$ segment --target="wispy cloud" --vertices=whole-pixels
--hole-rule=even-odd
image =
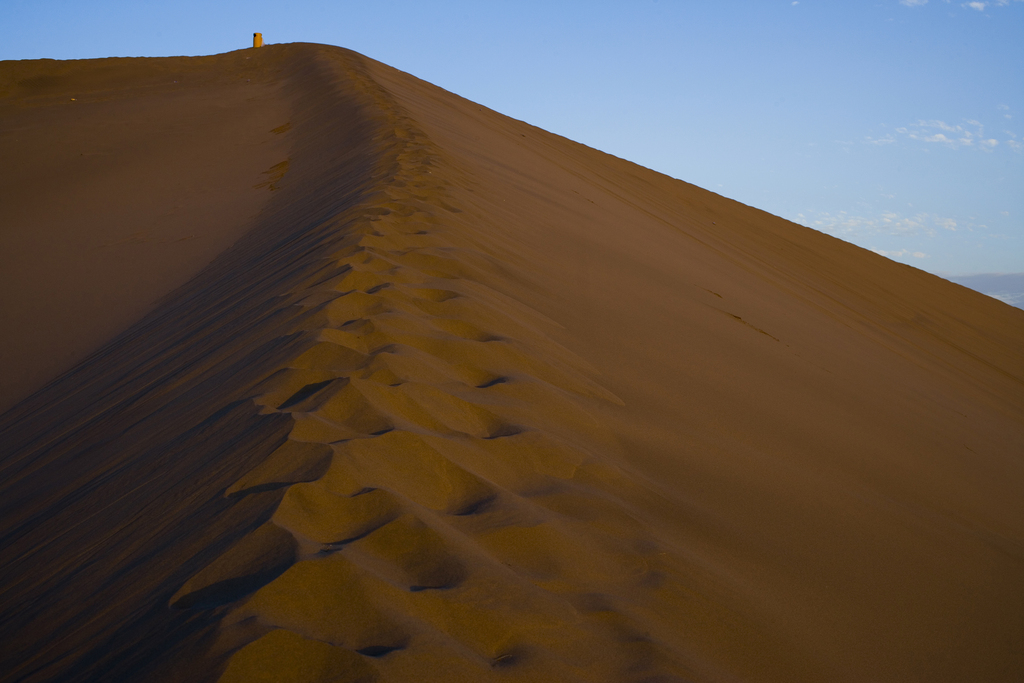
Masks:
[[[977,0],[969,2],[961,3],[961,7],[982,12],[989,7],[1002,7],[1010,5],[1013,2],[1020,2],[1024,0]],[[899,4],[908,7],[920,7],[927,4],[929,0],[899,0]],[[948,4],[951,0],[944,0]]]
[[[982,139],[984,128],[976,121],[965,122],[975,130],[959,125],[952,125],[940,120],[920,120],[912,126],[898,128],[897,132],[906,136],[910,139],[929,143],[940,143],[955,149],[960,147],[973,146],[976,140]]]
[[[897,140],[895,136],[891,134],[888,134],[881,138],[874,138],[870,136],[865,136],[864,143],[878,146],[892,144],[896,142]]]
[[[838,237],[863,237],[873,235],[925,235],[931,237],[937,235],[940,230],[955,231],[960,227],[958,222],[954,219],[924,212],[920,212],[913,215],[904,215],[894,211],[886,211],[872,215],[861,215],[840,211],[835,213],[823,212],[814,212],[809,215],[797,214],[795,222]]]
[[[898,258],[908,256],[921,259],[928,257],[928,254],[918,251],[911,251],[907,249],[893,250],[870,249],[875,253],[888,258]]]
[[[987,1],[975,1],[964,3],[960,6],[976,10],[980,12],[985,10],[988,7],[1003,7],[1010,4],[1012,0],[993,0]],[[1020,0],[1014,0],[1019,2]]]
[[[931,120],[919,120],[913,124],[896,128],[894,133],[889,133],[881,137],[866,136],[861,140],[862,144],[881,146],[895,144],[900,138],[931,144],[941,145],[953,149],[972,148],[990,152],[1000,145],[999,140],[986,134],[984,125],[976,120],[966,120],[960,124],[951,124],[941,120],[933,119]],[[1015,151],[1018,147],[1009,143],[1016,139],[1016,135],[1009,131],[1003,131],[1011,139],[1003,141]]]

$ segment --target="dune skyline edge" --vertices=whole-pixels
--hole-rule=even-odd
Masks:
[[[76,352],[85,357],[0,415],[0,537],[5,547],[0,598],[4,680],[591,681],[816,680],[1011,679],[1024,671],[1023,641],[1024,447],[1024,312],[913,268],[506,117],[343,48],[306,44],[270,45],[212,57],[24,66],[57,72],[16,74],[8,112],[51,111],[70,83],[93,83],[82,102],[118,102],[129,82],[147,82],[123,101],[169,98],[171,76],[237,80],[238,102],[274,101],[274,126],[237,144],[259,153],[264,185],[237,191],[248,208],[219,251],[182,255],[175,273],[135,296],[137,318],[112,322]],[[238,167],[240,189],[255,172]],[[59,292],[37,306],[60,306]]]

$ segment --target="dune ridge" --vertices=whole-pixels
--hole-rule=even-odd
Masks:
[[[226,618],[225,639],[254,621],[273,630],[234,654],[222,680],[247,680],[275,665],[283,641],[294,651],[322,652],[326,642],[336,646],[319,675],[375,677],[376,669],[394,680],[618,680],[684,672],[676,654],[649,636],[653,604],[618,606],[604,595],[630,593],[659,578],[660,551],[631,516],[615,491],[630,489],[626,475],[593,453],[611,440],[578,399],[618,401],[587,376],[587,366],[543,334],[544,320],[485,286],[474,275],[474,261],[487,270],[490,255],[456,245],[444,233],[458,224],[459,209],[446,202],[444,155],[390,102],[397,165],[383,192],[350,230],[354,246],[337,254],[339,275],[309,290],[323,325],[315,345],[260,387],[263,410],[287,411],[296,419],[290,439],[333,445],[333,457],[322,477],[256,476],[235,487],[234,496],[262,486],[290,484],[270,524],[290,531],[299,547],[296,563]],[[285,678],[292,664],[268,675]]]
[[[947,680],[1012,680],[1021,670],[1022,554],[1024,410],[1021,312],[880,257],[509,119],[345,49],[284,44],[222,56],[223,70],[256,53],[290,105],[288,166],[254,228],[195,278],[94,355],[0,417],[1,606],[5,680],[446,681]]]
[[[310,59],[277,59],[267,53],[264,67],[282,66],[294,121],[309,134],[293,143],[292,190],[276,192],[272,204],[249,233],[152,312],[91,357],[3,415],[0,437],[4,446],[2,511],[4,552],[2,597],[5,641],[3,669],[16,680],[75,680],[146,677],[175,655],[175,645],[201,637],[216,615],[166,610],[166,602],[187,578],[272,513],[276,503],[274,492],[228,502],[221,491],[285,440],[290,427],[285,416],[261,416],[246,391],[298,351],[304,343],[298,322],[306,312],[288,293],[302,279],[323,277],[316,254],[334,239],[324,222],[341,219],[369,193],[375,175],[372,128],[342,70]],[[348,151],[321,164],[315,155],[325,141]],[[215,67],[244,69],[244,53],[236,53]]]
[[[0,287],[13,294],[0,299],[0,315],[13,332],[0,339],[0,411],[5,411],[78,363],[151,310],[158,299],[189,281],[220,253],[250,230],[274,192],[265,170],[280,167],[287,158],[289,138],[279,126],[288,119],[289,101],[279,93],[281,63],[240,54],[198,58],[4,62],[0,70],[0,141],[6,162],[0,170]]]
[[[385,155],[394,160],[380,194],[361,206],[329,268],[337,274],[302,291],[302,303],[315,309],[312,346],[254,389],[264,412],[285,412],[295,421],[287,444],[229,489],[229,497],[280,486],[284,496],[269,523],[253,534],[273,536],[283,556],[295,547],[295,563],[224,618],[220,647],[229,650],[267,630],[232,656],[222,680],[285,679],[295,664],[276,659],[282,648],[324,661],[318,676],[431,680],[619,680],[685,672],[677,654],[650,637],[653,604],[616,605],[606,595],[632,592],[662,581],[658,568],[665,554],[632,517],[620,495],[631,490],[627,476],[597,454],[612,441],[579,400],[621,402],[587,376],[593,370],[543,333],[553,323],[483,284],[475,273],[501,267],[492,254],[465,245],[467,233],[484,244],[488,239],[457,219],[461,210],[447,202],[445,156],[382,90],[377,101],[394,144]],[[176,606],[201,593],[207,605],[237,600],[233,582],[251,575],[251,562],[237,561],[238,545],[179,590]]]
[[[292,667],[266,674],[283,637],[291,650],[324,659],[322,676],[353,670],[376,679],[371,658],[389,654],[389,676],[459,680],[546,675],[544,651],[556,643],[573,662],[557,667],[610,675],[618,667],[652,668],[658,662],[627,655],[629,649],[658,650],[643,638],[620,647],[627,661],[605,652],[606,631],[642,631],[606,604],[591,608],[594,623],[582,627],[572,604],[533,585],[508,567],[521,554],[519,572],[554,581],[558,562],[571,568],[582,546],[609,566],[615,580],[642,580],[632,539],[582,538],[553,512],[520,493],[559,500],[574,477],[593,515],[638,532],[601,482],[623,476],[586,450],[600,426],[574,399],[617,400],[590,378],[586,364],[542,333],[551,322],[475,280],[473,261],[491,267],[493,259],[439,236],[437,213],[458,214],[429,169],[442,167],[439,151],[361,70],[355,56],[307,49],[300,73],[285,77],[302,83],[291,124],[322,146],[325,123],[357,122],[336,145],[353,148],[350,159],[333,159],[349,189],[317,164],[318,185],[264,221],[275,228],[297,219],[292,207],[301,205],[308,228],[279,236],[260,226],[149,316],[86,362],[4,416],[5,468],[4,542],[15,562],[5,565],[7,605],[21,600],[29,607],[4,624],[18,658],[42,641],[47,645],[8,669],[16,680],[90,679],[96,671],[113,678],[154,675],[154,642],[161,630],[191,631],[175,651],[155,655],[173,677],[198,675],[193,663],[181,670],[182,650],[208,638],[211,619],[227,624],[205,656],[215,660],[260,635],[231,659],[224,680],[263,674],[284,681]],[[160,506],[191,481],[203,483],[195,498],[225,487],[226,502],[201,500],[202,508],[161,516],[158,528],[139,529],[135,552],[118,535],[138,522],[139,509]],[[61,542],[100,516],[114,516],[115,538],[85,541],[99,561],[77,566],[59,561],[67,548],[36,542],[40,534]],[[131,587],[144,599],[174,584],[170,614],[132,614]],[[208,527],[202,540],[151,538],[180,524]],[[186,560],[181,567],[158,568],[136,556],[157,542],[159,557]],[[215,470],[193,454],[179,475],[171,463],[190,447],[220,458]],[[300,165],[307,148],[296,142],[288,190],[308,179]],[[57,514],[27,516],[40,507],[38,479],[62,480],[41,505]],[[326,625],[348,610],[349,601],[368,611],[352,624]],[[180,439],[156,444],[173,425],[198,423]],[[535,538],[548,548],[541,567],[529,567]],[[108,587],[80,602],[71,595],[85,583]],[[328,599],[334,604],[306,617],[303,601]],[[99,516],[92,507],[113,488],[120,494]],[[489,555],[462,535],[487,536],[494,549]],[[98,630],[93,610],[104,615],[115,635]],[[119,425],[133,425],[124,437],[102,444]],[[531,402],[551,407],[552,415],[537,416]],[[242,609],[224,610],[260,588]],[[142,565],[124,576],[117,568],[126,562]],[[203,422],[203,410],[228,404]],[[224,479],[261,463],[242,478]],[[314,108],[302,98],[316,91]],[[340,94],[324,98],[325,84]],[[246,270],[259,276],[236,281]],[[215,547],[226,551],[210,563]]]

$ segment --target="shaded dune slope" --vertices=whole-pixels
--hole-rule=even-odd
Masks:
[[[351,52],[322,46],[290,45],[260,49],[292,111],[288,173],[247,235],[107,346],[0,417],[0,543],[0,632],[5,680],[417,681],[1014,680],[1024,669],[1024,509],[1023,313],[950,283],[501,116]]]
[[[0,340],[0,411],[5,411],[93,352],[152,309],[155,301],[188,281],[247,231],[275,190],[272,178],[287,172],[289,99],[280,95],[282,62],[252,54],[237,53],[203,58],[121,59],[4,62],[0,67],[0,142],[5,162],[0,169],[0,286],[11,295],[0,298],[0,315],[9,331]]]

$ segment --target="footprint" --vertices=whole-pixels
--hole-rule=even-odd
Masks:
[[[410,290],[413,295],[420,298],[435,302],[442,302],[463,296],[457,292],[444,289],[421,288]]]
[[[402,386],[397,390],[401,390],[435,419],[453,431],[485,439],[494,439],[519,433],[522,429],[489,410],[452,395],[430,385],[409,383]]]
[[[409,641],[409,632],[390,613],[386,607],[397,590],[391,585],[361,570],[340,552],[322,557],[298,562],[275,580],[262,588],[231,615],[231,623],[237,623],[254,618],[267,625],[295,632],[306,638],[332,643],[353,651],[385,647],[402,650]]]
[[[284,411],[305,401],[325,388],[337,380],[329,379],[305,385],[282,403],[277,409],[281,411]],[[301,407],[298,410],[305,412]],[[315,403],[310,406],[315,408]]]
[[[224,673],[217,683],[257,683],[262,681],[277,683],[333,683],[339,681],[350,683],[374,683],[380,679],[374,666],[361,655],[325,642],[308,639],[286,630],[276,629],[244,647],[232,656]]]
[[[405,584],[413,592],[435,589],[450,589],[462,582],[466,575],[466,569],[440,534],[412,515],[406,514],[352,543],[353,551],[375,558],[386,566],[380,573],[386,578]]]
[[[327,342],[319,342],[304,352],[297,358],[290,363],[290,367],[297,369],[316,369],[340,375],[346,374],[364,366],[370,361],[370,357],[350,348]]]
[[[345,496],[334,493],[321,483],[300,483],[289,488],[274,515],[273,522],[295,534],[326,546],[340,546],[374,531],[397,517],[401,512],[400,505],[393,495],[382,489],[363,490],[351,496]]]
[[[328,469],[332,460],[333,450],[325,444],[293,441],[289,440],[271,454],[266,460],[242,477],[226,490],[225,496],[231,498],[280,488],[296,483],[318,480]]]
[[[285,572],[295,562],[296,542],[290,533],[268,522],[243,538],[217,559],[183,585],[170,601],[171,607],[177,609],[208,609],[233,602],[255,591]]]
[[[353,381],[349,382],[332,394],[316,407],[314,412],[315,416],[328,422],[336,424],[349,430],[355,435],[370,435],[386,433],[395,427],[393,420],[371,403],[360,389],[356,387]],[[360,382],[361,387],[376,386],[372,383]]]
[[[431,510],[449,513],[466,510],[494,497],[497,491],[477,476],[448,459],[419,435],[406,431],[396,430],[376,438],[352,440],[339,447],[339,454],[336,461],[320,480],[329,489],[341,493],[351,490],[353,478],[370,486],[387,486],[389,490]]]
[[[501,337],[487,332],[472,324],[463,320],[444,318],[433,318],[432,322],[434,326],[454,336],[473,341],[485,342],[501,341]]]

